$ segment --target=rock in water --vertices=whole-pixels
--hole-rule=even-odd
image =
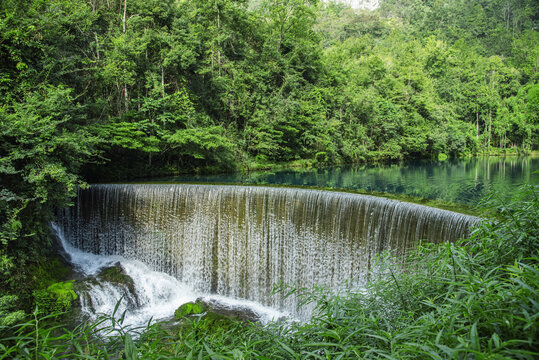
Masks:
[[[214,299],[199,298],[196,300],[196,304],[199,304],[207,309],[207,311],[233,320],[237,320],[248,323],[260,323],[260,315],[255,311],[247,306],[241,305],[228,304]]]
[[[91,276],[83,280],[78,281],[77,287],[77,291],[81,296],[81,305],[83,312],[92,313],[104,303],[110,301],[116,302],[120,301],[124,304],[126,309],[134,310],[140,307],[140,300],[137,293],[133,279],[127,273],[119,261],[112,266],[102,268],[96,276]]]
[[[202,316],[210,318],[222,318],[230,320],[239,321],[246,323],[260,323],[261,317],[256,311],[244,305],[236,304],[230,304],[214,299],[201,297],[194,302],[189,302],[182,305],[175,311],[174,316],[175,320],[180,320],[186,317],[193,316]]]
[[[137,295],[133,279],[129,276],[124,268],[120,262],[116,262],[113,266],[104,268],[99,271],[97,278],[102,281],[106,281],[112,284],[119,285],[123,285],[128,288],[131,294],[137,299]]]
[[[186,316],[193,315],[197,315],[205,313],[207,310],[207,308],[197,301],[198,302],[189,302],[182,305],[175,311],[174,316],[175,320],[180,320]]]

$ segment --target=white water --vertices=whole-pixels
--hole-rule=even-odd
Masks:
[[[477,218],[429,207],[375,197],[333,192],[293,189],[240,186],[128,184],[106,185],[92,185],[90,190],[80,191],[74,207],[61,211],[58,218],[60,228],[66,235],[68,242],[77,248],[107,257],[119,255],[132,261],[139,260],[154,270],[166,272],[192,293],[211,294],[251,300],[304,317],[308,316],[309,309],[299,308],[300,300],[297,296],[272,295],[272,287],[279,283],[309,289],[318,285],[336,290],[345,282],[352,279],[351,286],[360,285],[366,281],[378,255],[385,250],[399,256],[425,239],[430,242],[454,241],[467,235],[470,227],[477,222]]]
[[[121,301],[114,314],[116,319],[124,316],[122,325],[127,328],[143,327],[151,320],[170,319],[179,305],[194,301],[200,297],[217,300],[220,304],[248,307],[258,314],[262,323],[266,323],[288,315],[264,306],[256,302],[220,296],[211,296],[200,291],[196,291],[190,286],[165,273],[151,270],[146,264],[139,261],[125,258],[119,255],[97,255],[77,249],[68,242],[59,226],[53,223],[52,227],[72,264],[78,272],[87,277],[92,277],[97,275],[101,269],[114,266],[119,262],[127,275],[132,278],[137,295],[136,299],[126,288],[103,281],[92,283],[87,291],[79,292],[82,313],[93,321],[101,314],[112,315],[118,302]]]

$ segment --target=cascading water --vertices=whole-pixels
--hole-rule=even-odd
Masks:
[[[63,232],[57,224],[51,224],[71,262],[79,272],[86,276],[95,277],[101,269],[110,267],[120,263],[134,283],[137,299],[134,299],[134,294],[122,288],[106,282],[98,282],[90,283],[86,292],[80,294],[81,307],[84,314],[93,317],[101,313],[111,315],[118,301],[120,301],[117,314],[127,313],[123,324],[134,326],[145,324],[150,318],[162,318],[170,316],[180,304],[195,300],[199,295],[187,285],[169,275],[151,270],[148,266],[137,260],[127,259],[119,255],[99,255],[86,252],[74,247],[66,241]],[[137,304],[136,308],[132,305]]]
[[[70,261],[78,272],[90,279],[85,285],[86,291],[79,291],[82,314],[94,320],[100,314],[112,315],[116,309],[116,317],[123,315],[123,326],[130,328],[145,326],[150,319],[160,319],[169,318],[180,305],[201,298],[208,300],[215,300],[226,306],[240,308],[250,308],[256,313],[262,323],[281,318],[287,314],[260,305],[251,301],[245,301],[207,294],[196,290],[187,284],[163,272],[155,271],[140,261],[126,258],[120,255],[100,255],[87,252],[76,248],[66,241],[63,231],[57,224],[53,222],[52,227]],[[133,283],[133,289],[128,289],[124,286],[104,281],[98,281],[97,276],[104,269],[121,266]]]
[[[431,242],[454,241],[469,234],[470,227],[479,220],[474,217],[424,206],[376,197],[326,191],[242,186],[130,184],[126,185],[94,185],[88,190],[80,191],[74,207],[62,210],[58,217],[59,227],[71,245],[83,251],[107,256],[120,255],[127,259],[141,261],[153,270],[167,273],[189,287],[191,292],[209,293],[252,300],[271,307],[297,313],[298,298],[272,294],[272,285],[281,283],[310,288],[317,285],[333,288],[352,278],[358,284],[365,280],[377,254],[387,250],[399,256],[423,239]]]

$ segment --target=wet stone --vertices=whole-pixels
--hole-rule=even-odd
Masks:
[[[257,312],[250,308],[246,306],[242,305],[237,305],[224,303],[214,299],[198,298],[196,301],[197,304],[200,304],[207,309],[207,311],[224,317],[230,319],[237,320],[248,323],[260,323],[260,316]]]

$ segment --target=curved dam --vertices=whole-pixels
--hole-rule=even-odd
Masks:
[[[336,288],[351,278],[356,285],[366,280],[377,254],[388,250],[397,256],[424,240],[430,242],[454,241],[468,235],[472,225],[480,221],[476,217],[409,203],[364,195],[303,189],[241,186],[166,184],[119,184],[115,185],[92,185],[90,189],[80,191],[73,207],[59,211],[58,224],[70,244],[78,249],[100,255],[117,255],[141,261],[154,270],[165,272],[199,291],[252,300],[273,307],[295,312],[298,300],[294,297],[272,294],[273,285],[281,283],[309,289],[315,285]]]

